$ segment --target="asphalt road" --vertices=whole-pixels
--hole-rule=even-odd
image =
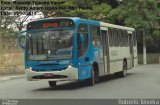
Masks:
[[[53,88],[49,88],[48,82],[44,81],[35,81],[29,82],[31,81],[26,81],[25,77],[23,76],[12,78],[8,77],[0,78],[0,98],[29,99],[110,99],[131,98],[137,99],[142,98],[155,98],[160,99],[160,65],[147,65],[145,66],[139,66],[133,69],[128,71],[128,73],[127,77],[123,78],[116,78],[112,76],[109,76],[101,78],[100,82],[94,86],[89,86],[84,82],[59,82],[57,87]]]

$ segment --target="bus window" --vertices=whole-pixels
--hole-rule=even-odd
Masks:
[[[136,34],[137,33],[133,32],[133,42],[135,47],[137,42],[136,38]]]
[[[115,40],[114,36],[115,34],[114,29],[111,29],[110,36],[109,40],[110,38],[110,46],[113,47],[114,45],[114,38]]]
[[[118,38],[117,33],[118,35],[117,30],[118,29],[114,29],[114,37],[113,42],[114,40],[114,46],[117,47],[118,45]]]
[[[126,47],[130,46],[129,45],[128,40],[128,35],[127,31],[125,31],[126,41]]]
[[[121,32],[118,28],[117,30],[117,38],[118,46],[121,46]]]
[[[125,47],[126,41],[126,37],[125,32],[126,31],[122,30],[122,44],[123,42],[122,46]]]
[[[116,31],[118,32],[119,42],[119,46],[122,47],[122,37],[121,30],[119,29]]]
[[[109,37],[109,45],[112,46],[113,46],[112,43],[112,31],[109,27],[108,29]]]
[[[119,45],[119,43],[118,30],[116,29],[112,29],[112,35],[111,40],[112,40],[111,44],[116,47],[120,46]]]
[[[114,47],[115,45],[115,29],[112,29],[113,34],[112,35],[112,41]]]
[[[121,30],[120,29],[121,33],[121,47],[123,47],[123,39],[124,35],[123,37],[123,31]]]
[[[123,46],[126,47],[128,46],[128,38],[127,31],[125,30],[123,30]]]
[[[99,48],[101,44],[100,42],[101,42],[100,32],[100,28],[96,26],[90,26],[90,31],[92,43],[93,47],[98,47]]]
[[[121,46],[120,45],[120,43],[118,31],[117,29],[116,31],[117,35],[116,33],[117,39],[117,47]]]
[[[85,54],[88,48],[88,26],[85,24],[80,24],[78,27],[77,38],[78,48],[77,46],[78,50],[78,56],[79,58]],[[83,34],[84,36],[84,42],[81,42],[80,39],[80,35]]]

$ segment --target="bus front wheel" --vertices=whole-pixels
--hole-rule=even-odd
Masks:
[[[89,85],[92,86],[96,84],[94,83],[98,83],[99,79],[98,74],[98,70],[97,73],[94,66],[91,71],[91,78],[89,80]]]
[[[95,84],[95,73],[93,69],[91,72],[91,78],[89,80],[89,84],[90,86],[94,86]]]
[[[48,81],[50,87],[52,87],[52,88],[56,86],[56,81]]]

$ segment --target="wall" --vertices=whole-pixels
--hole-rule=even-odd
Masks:
[[[23,64],[24,66],[24,58],[23,49],[19,48],[17,42],[17,37],[0,37],[0,74],[4,74],[19,73],[24,73]]]
[[[147,64],[158,64],[159,62],[160,53],[149,53],[151,54],[147,54]],[[143,54],[138,54],[138,62],[139,64],[143,64]]]

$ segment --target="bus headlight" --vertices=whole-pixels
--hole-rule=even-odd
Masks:
[[[68,64],[68,68],[71,68],[73,66],[69,65]]]
[[[29,70],[32,70],[32,67],[29,67]]]

